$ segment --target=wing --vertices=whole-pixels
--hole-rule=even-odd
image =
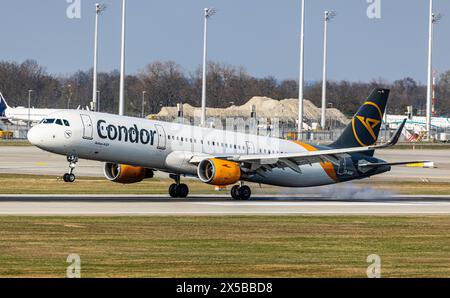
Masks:
[[[276,154],[269,154],[233,155],[221,155],[217,156],[205,155],[199,155],[193,156],[190,162],[196,164],[202,161],[203,159],[212,157],[225,160],[241,163],[246,163],[250,164],[250,170],[256,170],[260,168],[270,169],[276,167],[287,167],[297,172],[301,172],[299,166],[307,164],[326,162],[330,162],[334,164],[338,164],[340,156],[347,155],[353,153],[360,153],[393,146],[398,142],[402,130],[406,122],[406,118],[391,139],[385,144],[362,147],[345,148],[303,152]]]

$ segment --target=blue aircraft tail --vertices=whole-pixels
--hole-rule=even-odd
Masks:
[[[368,98],[363,104],[352,119],[351,123],[347,126],[338,140],[330,146],[334,148],[363,147],[374,145],[377,141],[386,105],[389,95],[389,89],[374,89]]]
[[[5,111],[8,107],[7,103],[6,102],[6,101],[0,91],[0,117],[5,117]]]

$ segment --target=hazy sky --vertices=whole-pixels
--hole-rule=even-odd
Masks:
[[[219,12],[210,20],[209,59],[233,65],[242,65],[254,76],[261,77],[272,75],[279,79],[298,78],[300,7],[300,0],[128,0],[127,23],[127,73],[140,71],[147,63],[157,60],[175,60],[187,71],[194,71],[202,62],[203,7],[214,7]],[[381,78],[392,80],[409,76],[422,82],[426,82],[428,15],[428,0],[381,0],[381,19],[369,19],[366,12],[369,5],[366,0],[307,0],[305,36],[305,76],[308,81],[321,79],[322,67],[323,10],[336,10],[337,16],[329,25],[329,78],[336,80],[346,79],[354,81]],[[52,73],[59,74],[71,73],[80,69],[85,70],[92,66],[93,50],[94,6],[95,0],[81,0],[81,19],[68,19],[66,12],[70,0],[0,0],[0,29],[2,41],[0,60],[16,61],[21,62],[28,58],[36,59]],[[120,58],[120,24],[121,0],[102,0],[109,6],[101,17],[99,71],[108,71],[119,68]],[[434,67],[439,71],[450,70],[450,0],[435,0],[435,11],[444,14],[443,18],[435,27]]]

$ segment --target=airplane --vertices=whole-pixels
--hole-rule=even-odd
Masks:
[[[407,120],[405,128],[412,130],[417,133],[426,130],[426,117],[422,116],[412,116]],[[450,118],[441,117],[437,117],[433,116],[431,119],[431,127],[436,130],[440,130],[444,131],[450,129]],[[386,122],[393,127],[397,126],[402,123],[405,116],[401,115],[386,115]]]
[[[390,163],[374,157],[374,150],[395,145],[398,141],[406,119],[388,142],[376,145],[385,107],[389,94],[389,89],[375,89],[359,109],[341,135],[336,141],[328,146],[322,146],[264,136],[158,121],[88,111],[68,110],[57,112],[48,116],[28,132],[28,139],[32,144],[46,151],[66,156],[69,164],[69,172],[63,176],[65,182],[75,182],[74,169],[79,158],[104,162],[104,175],[110,181],[123,184],[136,183],[153,177],[155,171],[166,172],[175,181],[169,188],[169,195],[174,198],[186,198],[190,192],[188,186],[181,182],[181,177],[196,177],[205,183],[217,186],[231,186],[231,196],[236,200],[248,200],[251,196],[251,188],[244,183],[249,182],[285,187],[308,187],[332,184],[362,179],[390,171],[392,166],[414,163],[419,161],[400,162]]]
[[[16,108],[9,107],[5,99],[0,92],[0,119],[12,121],[21,121],[26,123],[28,122],[39,122],[48,115],[55,112],[60,111],[60,109],[42,109],[32,108],[28,109],[27,107],[14,107]]]

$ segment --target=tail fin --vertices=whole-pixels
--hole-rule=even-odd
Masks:
[[[8,107],[7,103],[6,102],[6,101],[0,91],[0,117],[5,117],[5,111]]]
[[[374,89],[368,98],[359,109],[352,119],[351,123],[347,126],[338,140],[330,146],[334,148],[363,147],[372,145],[376,143],[378,139],[378,136],[390,91],[387,89]]]

